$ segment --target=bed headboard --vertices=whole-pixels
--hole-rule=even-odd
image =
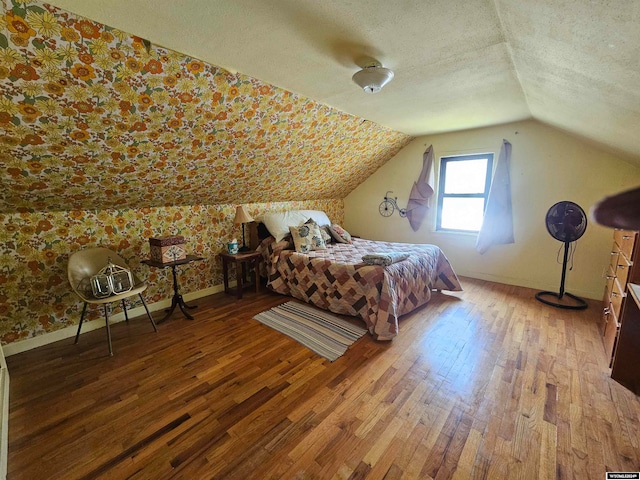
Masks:
[[[255,250],[263,240],[271,235],[264,224],[260,222],[253,221],[248,224],[249,228],[249,246],[251,250]]]

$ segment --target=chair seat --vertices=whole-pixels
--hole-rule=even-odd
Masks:
[[[75,339],[77,345],[88,304],[103,304],[109,351],[109,355],[113,355],[109,322],[108,304],[121,301],[126,321],[129,322],[125,299],[132,296],[138,295],[155,332],[157,332],[157,328],[141,293],[149,286],[132,274],[134,286],[131,290],[103,298],[95,298],[90,288],[90,279],[106,266],[112,263],[130,271],[124,259],[111,250],[103,247],[97,247],[81,250],[70,255],[67,270],[68,280],[74,292],[83,300],[84,304]]]
[[[76,294],[81,297],[84,302],[94,304],[104,304],[114,302],[141,293],[146,290],[147,286],[148,286],[146,282],[142,282],[137,284],[129,291],[107,297],[101,298],[97,298],[91,295],[86,295],[84,291],[76,290]]]

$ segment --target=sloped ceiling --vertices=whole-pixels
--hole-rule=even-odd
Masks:
[[[95,104],[93,113],[76,109],[74,126],[64,114],[49,122],[24,122],[24,112],[13,113],[9,122],[0,105],[0,127],[5,129],[0,157],[3,190],[0,194],[0,210],[91,208],[107,206],[213,203],[343,197],[414,136],[498,124],[532,117],[591,141],[640,165],[640,3],[635,0],[590,1],[576,0],[459,0],[350,2],[339,0],[186,0],[52,0],[55,5],[75,14],[56,13],[60,26],[76,29],[77,14],[152,41],[148,55],[140,40],[116,33],[107,50],[121,49],[123,66],[129,56],[145,64],[151,59],[169,58],[162,73],[130,72],[104,60],[108,55],[91,49],[92,39],[82,37],[74,43],[56,31],[52,39],[57,51],[71,44],[94,55],[93,67],[103,76],[78,80],[71,70],[79,60],[64,57],[63,76],[77,85],[101,84],[113,69],[111,82],[129,84],[127,91],[107,90],[111,100],[129,101],[132,107],[112,110]],[[179,65],[183,72],[194,58],[205,61],[202,71],[188,74],[205,76],[188,109],[169,104],[157,111],[139,109],[133,94],[164,89],[174,103],[179,100],[177,86],[156,83]],[[5,7],[33,22],[33,36],[8,31],[9,16],[0,20],[8,44],[39,72],[43,68],[33,56],[45,47],[46,23],[26,11],[44,5],[32,0],[0,0]],[[373,58],[396,72],[396,78],[377,95],[363,94],[351,81],[352,74]],[[0,94],[26,104],[38,97],[59,99],[46,90],[21,100],[25,85],[45,84],[44,80],[15,80],[1,68],[14,60],[5,51],[0,66]],[[225,96],[220,105],[209,102],[207,90],[218,93],[224,84],[243,86],[238,97]],[[224,126],[207,118],[224,110],[233,115]],[[115,124],[96,129],[96,115],[109,117]],[[66,146],[51,134],[53,122],[63,126],[57,133],[65,138]],[[256,138],[257,122],[270,134],[260,143]],[[183,124],[173,132],[170,120],[177,111]],[[146,132],[131,130],[139,119],[148,126]],[[259,89],[270,88],[272,99],[265,101]],[[87,132],[88,140],[80,134],[68,139],[75,129]],[[44,140],[28,137],[30,127],[47,127],[30,132]],[[256,112],[250,121],[239,110]],[[205,137],[213,131],[217,133],[209,146]],[[290,103],[290,113],[279,109]]]
[[[4,0],[5,9],[0,19],[0,175],[0,212],[70,210],[89,210],[176,205],[204,205],[343,198],[410,141],[410,137],[250,77],[228,71],[162,47],[151,46],[129,34],[43,4],[19,0]]]
[[[394,0],[345,1],[341,0],[190,0],[179,2],[172,0],[53,0],[55,4],[216,64],[225,66],[406,134],[419,135],[493,125],[531,117],[602,145],[640,165],[640,7],[638,0]],[[381,92],[373,96],[359,93],[350,78],[370,56],[396,72],[396,78]]]

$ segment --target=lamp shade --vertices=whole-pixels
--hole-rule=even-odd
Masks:
[[[380,91],[382,87],[391,81],[394,77],[394,72],[391,70],[378,65],[371,65],[373,66],[368,66],[357,72],[353,75],[352,80],[358,85],[367,93],[376,93]]]
[[[254,220],[246,211],[242,205],[240,205],[236,207],[236,211],[234,220],[234,224],[241,224],[248,223],[254,221]]]

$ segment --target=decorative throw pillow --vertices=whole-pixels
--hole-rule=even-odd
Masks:
[[[306,253],[312,250],[326,249],[326,245],[320,233],[319,227],[314,224],[304,224],[299,226],[291,226],[289,227],[294,243],[296,252],[302,253]]]
[[[327,231],[328,227],[322,227],[318,225],[316,221],[312,218],[309,218],[305,223],[305,224],[310,225],[315,225],[319,227],[319,230],[323,240],[325,241],[325,244],[329,244],[332,240],[332,236]]]
[[[268,213],[258,217],[258,221],[263,223],[277,242],[281,241],[289,232],[288,226],[292,225],[299,225],[306,221],[306,219],[312,218],[319,225],[330,225],[331,222],[325,212],[312,210],[293,210],[284,212],[276,212]]]
[[[336,241],[340,243],[352,243],[352,239],[350,234],[339,225],[337,224],[333,224],[328,227],[331,234]]]
[[[325,242],[327,245],[333,242],[334,240],[330,232],[329,227],[330,226],[321,226],[320,228],[319,226],[322,235],[325,240]]]

